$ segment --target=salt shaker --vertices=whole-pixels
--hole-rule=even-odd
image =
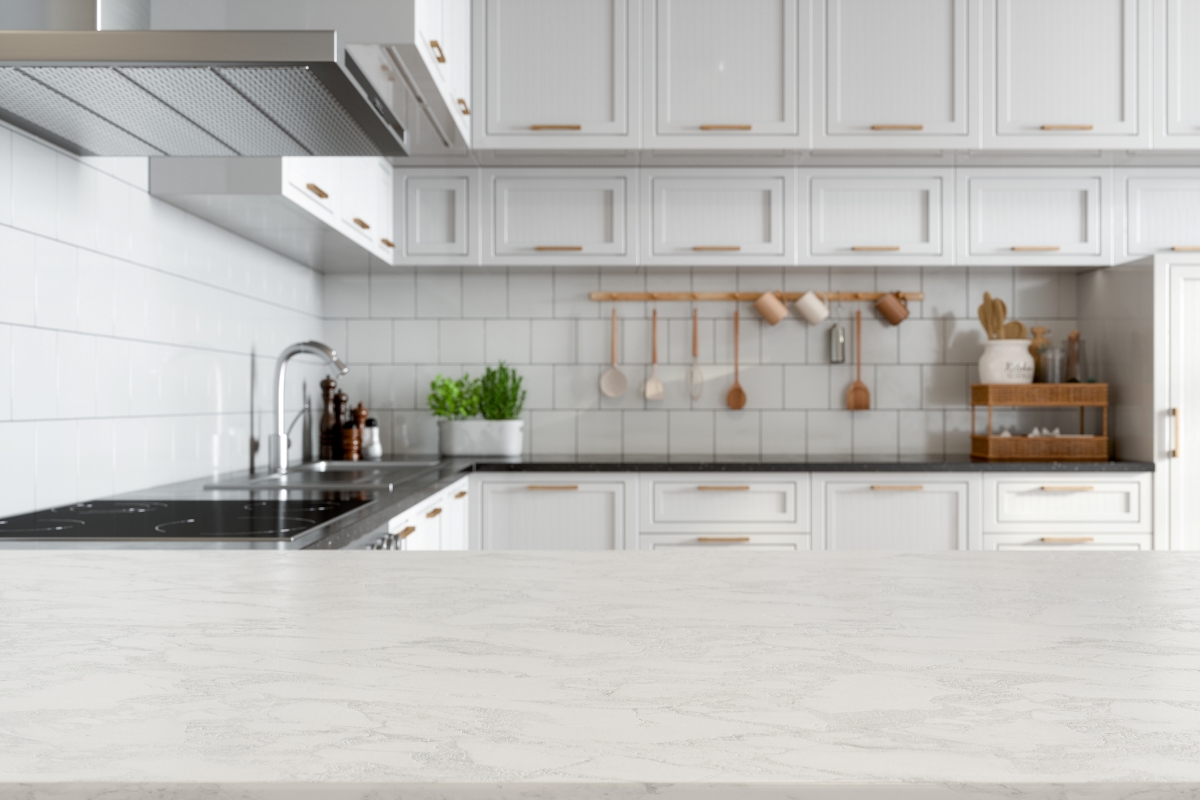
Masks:
[[[376,461],[382,459],[383,453],[383,449],[377,420],[373,418],[368,418],[363,429],[362,454],[364,459]]]

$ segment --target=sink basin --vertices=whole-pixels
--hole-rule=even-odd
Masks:
[[[267,474],[218,482],[204,486],[205,490],[280,490],[357,491],[390,491],[395,484],[404,482],[436,469],[438,461],[345,462],[341,461],[323,461],[295,466],[284,474]]]

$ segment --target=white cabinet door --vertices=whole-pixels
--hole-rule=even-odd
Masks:
[[[338,194],[330,199],[340,223],[340,229],[347,238],[389,263],[394,259],[394,249],[386,244],[392,241],[392,187],[393,169],[385,158],[343,158],[336,161]]]
[[[1124,259],[1171,251],[1200,252],[1200,169],[1171,169],[1127,169],[1118,171],[1120,201],[1116,205],[1118,213],[1124,214],[1124,223],[1116,226],[1122,242],[1118,251]]]
[[[475,110],[474,145],[484,148],[610,148],[633,149],[637,147],[637,105],[630,93],[631,76],[640,75],[640,20],[631,11],[631,0],[484,0],[476,5],[475,25],[482,28],[483,53],[477,59],[475,74],[476,102],[485,104],[482,115]]]
[[[468,524],[469,495],[468,480],[464,478],[446,489],[440,501],[443,512],[441,516],[440,549],[444,551],[465,551],[469,549]]]
[[[738,535],[651,534],[639,536],[638,549],[666,551],[693,550],[700,548],[716,551],[806,551],[811,549],[811,536],[798,534]]]
[[[877,170],[820,170],[802,171],[801,176],[809,210],[808,251],[801,256],[801,263],[910,264],[952,263],[954,255],[952,246],[954,181],[952,170],[888,169],[883,175]]]
[[[282,188],[285,196],[328,224],[334,224],[337,218],[336,204],[341,196],[339,183],[341,159],[329,157],[285,157],[281,159],[284,184]]]
[[[1165,0],[1155,4],[1154,65],[1154,148],[1195,148],[1200,146],[1200,50],[1194,46],[1200,34],[1200,5],[1192,0]]]
[[[893,149],[978,147],[979,134],[977,77],[969,54],[977,42],[979,21],[978,6],[972,15],[968,0],[817,0],[816,30],[825,33],[815,37],[814,149]]]
[[[1118,535],[1097,537],[1088,535],[1054,536],[1010,535],[984,535],[983,540],[983,549],[1001,551],[1070,551],[1083,552],[1106,551],[1143,551],[1152,549],[1152,535]]]
[[[1010,169],[1001,170],[959,169],[957,195],[961,204],[965,201],[965,212],[958,215],[959,264],[1031,264],[1108,265],[1111,257],[1111,190],[1112,174],[1110,170],[1056,169]]]
[[[807,533],[810,529],[809,494],[810,479],[808,473],[678,473],[652,474],[640,475],[639,492],[639,534],[654,533],[731,534],[738,536],[757,534]]]
[[[1149,147],[1149,5],[1141,0],[983,0],[984,147],[1050,149],[1054,148]]]
[[[611,264],[634,263],[636,255],[631,233],[635,230],[634,174],[632,170],[545,169],[541,170],[485,170],[484,262],[491,264]]]
[[[372,178],[374,185],[374,235],[372,239],[372,245],[377,255],[388,263],[394,263],[397,255],[395,244],[394,184],[395,171],[387,159],[373,159]]]
[[[397,173],[396,203],[399,213],[395,216],[401,222],[399,263],[419,265],[465,265],[478,264],[480,260],[478,190],[479,175],[477,170],[441,169],[417,169]]]
[[[646,3],[646,131],[643,145],[648,148],[807,148],[807,92],[801,104],[799,85],[807,86],[810,3],[806,0],[651,0]]]
[[[991,533],[1066,534],[1152,533],[1150,473],[1130,475],[1080,472],[1065,476],[1058,473],[992,473],[984,476],[984,532]]]
[[[389,526],[389,533],[393,534],[397,543],[397,549],[408,551],[437,551],[441,549],[441,507],[432,502],[412,510],[401,518],[393,519]]]
[[[916,473],[871,473],[866,475],[828,473],[814,477],[814,546],[832,550],[903,550],[908,551],[978,549],[980,545],[978,522],[979,475],[963,474],[952,476]]]
[[[602,550],[625,549],[627,532],[632,532],[634,522],[627,517],[635,504],[632,480],[619,475],[608,479],[557,473],[551,474],[526,473],[513,477],[493,478],[489,476],[480,479],[480,539],[483,550]]]
[[[701,265],[706,264],[791,265],[795,258],[794,170],[738,169],[676,170],[641,170],[642,204],[650,216],[642,244],[642,262],[649,264]]]
[[[1172,425],[1167,443],[1170,490],[1170,549],[1200,549],[1200,464],[1200,266],[1170,265],[1170,285],[1169,402],[1174,414],[1166,414]]]

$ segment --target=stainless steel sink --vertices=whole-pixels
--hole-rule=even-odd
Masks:
[[[263,475],[222,481],[204,486],[205,490],[280,490],[284,489],[330,491],[390,491],[394,486],[434,470],[440,462],[432,461],[397,461],[361,462],[325,461],[299,465],[282,474],[269,473]]]

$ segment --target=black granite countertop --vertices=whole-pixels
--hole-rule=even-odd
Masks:
[[[1154,463],[1127,461],[1088,462],[989,462],[973,461],[967,456],[900,456],[859,457],[806,455],[698,457],[697,456],[659,457],[577,455],[573,456],[530,456],[508,459],[477,458],[472,460],[472,470],[480,472],[527,471],[604,472],[630,471],[647,472],[866,472],[883,471],[894,472],[1152,472]]]

